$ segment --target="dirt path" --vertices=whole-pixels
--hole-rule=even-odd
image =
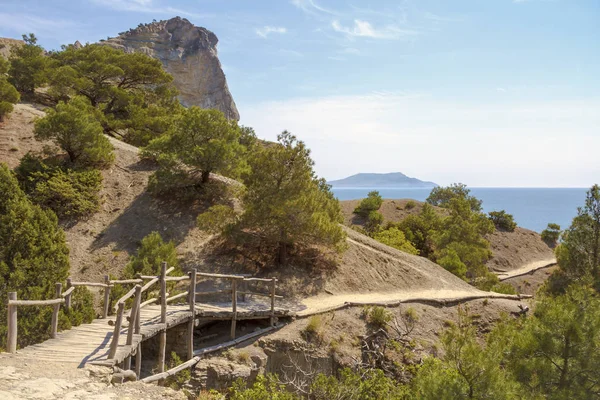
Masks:
[[[512,278],[519,276],[528,274],[540,269],[550,267],[557,263],[556,257],[548,259],[532,262],[525,265],[517,269],[507,272],[501,272],[497,273],[500,281],[506,280]]]

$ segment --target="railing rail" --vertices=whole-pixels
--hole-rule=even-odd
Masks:
[[[46,300],[19,300],[16,292],[8,292],[8,327],[7,350],[12,353],[16,353],[17,341],[17,306],[52,306],[51,338],[57,337],[58,319],[61,303],[68,313],[71,307],[72,297],[78,286],[104,288],[104,298],[103,317],[107,318],[109,313],[111,289],[116,285],[134,285],[128,292],[116,301],[113,307],[115,314],[115,320],[108,323],[113,326],[113,333],[109,345],[108,360],[115,360],[118,352],[120,335],[126,334],[126,346],[133,346],[135,335],[140,335],[141,321],[141,310],[148,305],[160,302],[160,334],[158,371],[160,376],[165,372],[165,359],[168,304],[177,300],[186,299],[191,315],[188,327],[187,343],[188,359],[198,356],[194,351],[194,326],[196,311],[196,296],[230,293],[231,299],[231,340],[235,340],[238,315],[238,296],[242,295],[242,302],[246,301],[246,295],[267,297],[271,299],[270,310],[270,326],[275,328],[275,300],[283,297],[275,294],[277,278],[256,278],[249,275],[240,275],[209,273],[203,273],[193,269],[185,276],[172,277],[167,275],[173,271],[175,267],[167,268],[167,263],[163,261],[159,275],[151,276],[138,275],[135,279],[111,280],[108,275],[104,275],[104,283],[79,281],[73,281],[70,277],[67,279],[66,290],[62,293],[62,283],[56,283],[55,298]],[[230,288],[204,292],[196,291],[198,279],[221,279],[229,281]],[[123,365],[126,370],[131,369],[131,356],[135,355],[135,370],[139,378],[141,363],[141,340],[138,340],[136,349],[123,359]],[[187,291],[170,296],[167,290],[167,282],[179,283],[189,280],[189,287]],[[155,285],[159,285],[159,296],[142,302],[142,295]],[[268,292],[248,289],[248,283],[269,284]],[[126,330],[122,332],[124,324],[125,304],[129,299],[133,299],[126,326]],[[175,371],[168,371],[168,375]]]

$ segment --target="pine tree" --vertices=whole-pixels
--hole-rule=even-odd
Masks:
[[[44,50],[41,46],[37,45],[37,39],[32,32],[28,35],[23,35],[24,45],[20,46],[14,46],[11,51],[10,61],[9,80],[20,93],[32,94],[36,88],[47,82],[47,75],[48,59],[44,54]]]
[[[574,218],[570,227],[563,233],[562,242],[556,249],[556,253],[560,269],[551,276],[549,287],[554,292],[563,292],[571,283],[593,282],[600,292],[600,185],[593,185],[587,193],[584,206],[578,209],[578,215]]]
[[[293,247],[304,248],[314,245],[338,248],[343,244],[345,236],[339,224],[342,220],[340,206],[324,180],[316,177],[313,168],[314,163],[310,156],[310,151],[302,141],[298,141],[295,136],[286,131],[278,136],[278,144],[264,147],[254,152],[248,160],[252,171],[245,175],[246,192],[243,199],[245,209],[240,221],[240,226],[253,232],[260,237],[263,242],[276,247],[278,264],[286,264],[290,251]]]
[[[50,85],[49,94],[58,100],[67,101],[72,96],[85,96],[92,106],[101,112],[97,115],[106,134],[124,135],[125,139],[138,145],[146,145],[150,140],[159,136],[167,131],[174,115],[178,114],[180,106],[176,98],[177,92],[172,83],[172,76],[164,70],[160,61],[141,53],[126,53],[108,46],[96,44],[89,44],[79,48],[72,46],[64,47],[62,51],[52,54],[54,67],[50,74]]]
[[[241,131],[236,122],[227,120],[222,112],[215,110],[207,110],[194,106],[184,110],[176,120],[172,132],[153,140],[145,149],[145,153],[158,159],[161,168],[151,182],[151,186],[159,191],[166,186],[177,184],[178,180],[188,180],[193,185],[201,185],[209,182],[210,172],[226,172],[230,174],[243,165],[245,147],[240,144]]]
[[[19,298],[32,300],[53,298],[55,294],[55,283],[65,281],[69,271],[69,251],[66,244],[64,232],[59,228],[56,216],[52,211],[46,211],[32,204],[21,190],[15,177],[5,164],[0,164],[0,237],[0,291],[2,298],[0,302],[0,348],[6,341],[6,292],[17,291]],[[19,311],[18,327],[19,331],[19,345],[23,346],[49,338],[50,308],[21,307]]]
[[[75,97],[67,103],[60,102],[55,109],[50,109],[45,117],[35,122],[35,137],[39,140],[51,139],[68,154],[70,160],[74,165],[104,167],[110,165],[114,160],[113,147],[109,141],[103,134],[102,127],[94,115],[94,111],[84,97]]]

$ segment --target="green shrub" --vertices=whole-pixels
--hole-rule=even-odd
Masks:
[[[14,86],[9,83],[6,78],[5,75],[8,70],[8,63],[0,56],[0,122],[4,121],[4,117],[12,112],[13,108],[13,104],[17,103],[20,99],[19,93]]]
[[[369,308],[367,312],[367,321],[377,329],[386,329],[388,323],[392,320],[393,316],[385,307],[379,306],[375,306]]]
[[[410,210],[416,207],[417,203],[413,200],[409,200],[405,205],[405,209],[408,210]]]
[[[99,193],[102,187],[102,174],[97,170],[75,170],[58,167],[53,167],[47,164],[42,160],[28,153],[21,161],[15,171],[22,186],[33,202],[43,207],[53,210],[60,219],[86,217],[98,211],[101,203]]]
[[[549,223],[546,228],[541,233],[541,237],[543,241],[551,247],[556,246],[560,237],[561,229],[560,225],[553,223]]]
[[[188,367],[179,372],[173,376],[166,378],[162,384],[175,390],[181,389],[185,383],[189,381],[191,377],[191,371]],[[176,367],[183,363],[182,359],[178,356],[176,352],[172,351],[170,355],[171,356],[166,369],[171,369]]]
[[[378,191],[372,191],[368,193],[367,198],[363,199],[357,207],[355,208],[354,213],[367,217],[372,211],[376,211],[382,206],[383,200]]]
[[[378,211],[370,211],[367,217],[367,220],[364,227],[366,232],[371,236],[377,232],[378,232],[384,220],[383,215]]]
[[[402,251],[411,254],[417,255],[419,252],[406,238],[403,232],[397,228],[392,226],[387,229],[378,232],[374,234],[373,238],[378,241],[384,244]]]
[[[224,231],[232,224],[236,221],[236,213],[232,207],[224,205],[216,205],[211,207],[205,212],[197,216],[197,224],[200,229],[212,233],[219,233]]]
[[[499,211],[495,211],[489,212],[489,218],[494,224],[497,229],[513,232],[517,226],[514,220],[513,215],[507,213],[503,210]]]
[[[179,267],[179,261],[177,257],[177,252],[173,240],[165,243],[158,232],[152,232],[142,239],[136,255],[131,257],[129,262],[124,269],[124,276],[127,278],[134,278],[138,273],[142,275],[159,275],[161,270],[161,265],[163,261],[167,262],[168,267],[175,267],[175,270],[169,275],[181,275],[182,273]]]
[[[518,293],[517,292],[513,286],[507,283],[504,283],[500,282],[495,284],[490,288],[490,291],[498,293],[515,295]]]

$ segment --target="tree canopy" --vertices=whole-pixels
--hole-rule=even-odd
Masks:
[[[64,232],[59,228],[57,219],[53,212],[32,204],[21,190],[15,177],[5,164],[0,164],[0,238],[0,291],[2,298],[0,302],[0,348],[6,341],[6,295],[8,291],[17,291],[19,298],[33,300],[54,298],[55,293],[55,282],[64,282],[69,272],[69,251],[66,244]],[[20,347],[49,338],[50,310],[27,307],[19,311],[18,328],[20,333],[18,337]]]
[[[331,247],[341,246],[345,236],[339,224],[342,220],[340,205],[333,195],[324,179],[317,177],[313,169],[314,163],[310,156],[310,150],[291,133],[285,131],[277,137],[278,145],[262,147],[249,156],[250,171],[243,177],[247,189],[242,199],[245,209],[241,219],[241,226],[255,232],[266,242],[277,246],[277,261],[285,265],[289,251],[295,246],[302,247],[313,245],[323,245]]]
[[[9,64],[4,58],[0,57],[0,122],[4,121],[4,117],[12,112],[13,108],[13,104],[17,103],[20,99],[19,93],[16,89],[8,80],[7,75],[6,75],[9,69]]]
[[[469,204],[472,211],[479,212],[482,210],[482,201],[470,195],[470,191],[465,184],[459,183],[455,183],[447,187],[434,187],[426,200],[426,202],[432,205],[447,208],[450,204],[451,200],[455,198],[460,198],[466,200]]]
[[[37,45],[37,39],[34,34],[30,33],[29,35],[23,35],[24,45],[20,46],[14,46],[11,50],[10,61],[9,80],[19,92],[27,94],[32,94],[36,88],[41,86],[47,82],[47,78],[48,58],[44,55],[44,50],[41,46]]]
[[[583,207],[578,208],[578,214],[573,220],[571,226],[562,234],[562,242],[556,249],[559,271],[553,274],[550,284],[552,290],[561,292],[569,285],[575,283],[581,284],[592,281],[600,292],[600,186],[596,184],[591,187],[587,193]]]
[[[49,109],[46,116],[36,121],[34,134],[37,140],[52,140],[62,149],[66,152],[71,163],[76,165],[104,167],[109,165],[114,161],[113,146],[103,134],[103,130],[87,100],[82,97],[76,97],[65,103],[60,101],[55,109]]]
[[[49,94],[57,100],[65,101],[74,96],[82,96],[88,99],[90,105],[102,112],[98,115],[105,133],[121,134],[129,141],[139,145],[147,144],[149,140],[158,136],[166,131],[173,115],[177,113],[180,106],[175,97],[177,93],[171,83],[173,78],[164,70],[160,61],[140,53],[127,53],[105,45],[95,44],[88,44],[82,47],[68,46],[52,54],[53,65],[50,74],[50,87]]]
[[[151,141],[144,151],[146,155],[156,158],[160,165],[160,169],[153,177],[152,185],[161,188],[174,186],[178,184],[199,185],[207,183],[211,172],[220,172],[235,176],[244,164],[244,156],[245,147],[240,142],[242,131],[235,121],[226,119],[222,112],[215,110],[206,110],[193,106],[182,111],[181,115],[176,118],[173,128],[166,134]]]

